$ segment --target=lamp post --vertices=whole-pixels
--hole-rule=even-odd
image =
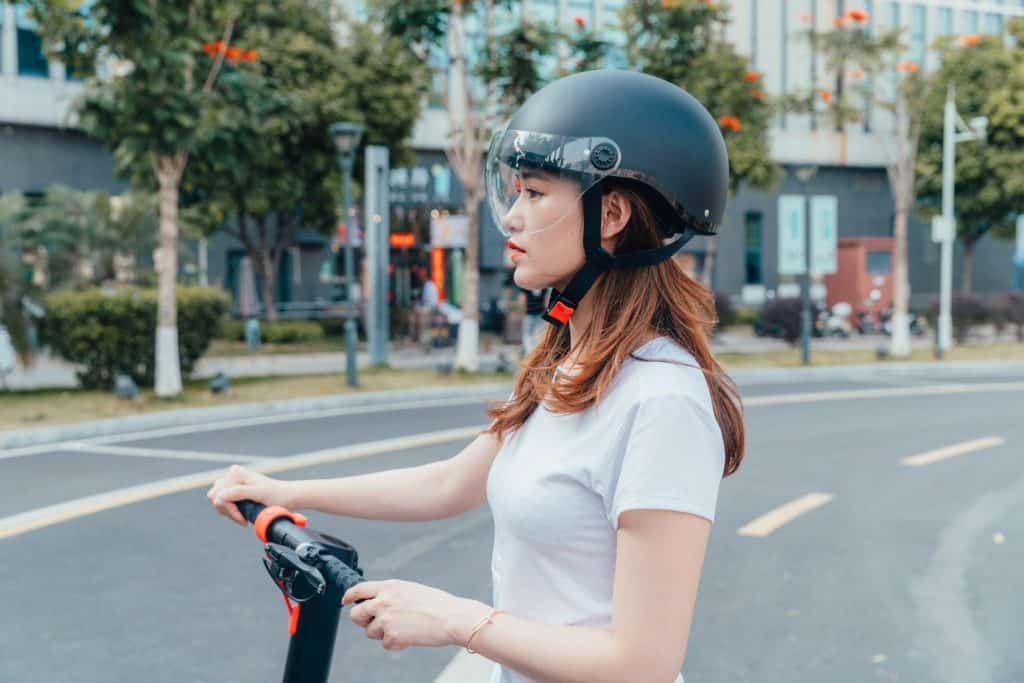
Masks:
[[[956,234],[954,210],[955,152],[956,142],[986,141],[988,120],[984,117],[973,118],[969,125],[962,120],[956,110],[954,85],[949,83],[944,111],[942,194],[942,219],[939,225],[938,235],[941,246],[940,289],[940,309],[938,321],[938,351],[940,355],[952,347],[952,312],[953,244]]]
[[[355,316],[353,236],[351,216],[349,214],[351,173],[356,150],[365,129],[359,124],[347,122],[336,122],[329,127],[329,132],[334,141],[338,151],[338,160],[342,172],[343,192],[342,215],[345,227],[345,268],[346,320],[345,325],[347,384],[352,387],[358,386],[356,361],[357,345],[357,330]]]

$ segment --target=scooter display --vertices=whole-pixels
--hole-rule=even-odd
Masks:
[[[362,571],[358,566],[358,554],[354,547],[335,537],[305,528],[308,520],[301,514],[292,512],[281,506],[265,506],[248,499],[235,503],[242,515],[252,524],[257,537],[264,543],[265,556],[263,562],[271,578],[282,593],[289,614],[288,629],[291,636],[282,683],[327,683],[342,606],[341,598],[348,589],[364,580]]]

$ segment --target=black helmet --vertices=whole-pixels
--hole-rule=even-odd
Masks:
[[[646,74],[621,70],[597,70],[579,73],[554,81],[530,97],[491,140],[486,166],[486,189],[494,221],[504,233],[503,219],[518,193],[517,179],[521,168],[528,167],[575,178],[580,182],[583,203],[585,263],[563,292],[556,291],[543,318],[557,327],[565,323],[599,274],[609,269],[656,264],[672,256],[696,234],[715,235],[723,218],[728,190],[728,158],[724,140],[715,120],[693,96],[671,83]],[[647,185],[663,198],[679,222],[666,228],[671,241],[655,249],[611,255],[600,246],[601,195],[600,180],[610,177],[630,179]]]

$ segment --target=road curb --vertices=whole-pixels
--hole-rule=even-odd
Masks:
[[[475,385],[421,389],[408,389],[250,403],[218,407],[169,410],[148,414],[45,427],[14,430],[0,434],[0,450],[99,437],[173,426],[199,425],[221,420],[298,413],[316,410],[360,406],[387,405],[399,397],[404,401],[459,398],[502,399],[512,389],[511,381]],[[945,362],[888,362],[875,364],[786,368],[742,368],[731,371],[730,375],[739,385],[780,384],[821,381],[862,381],[904,379],[931,379],[952,380],[966,378],[1001,378],[1014,373],[1024,374],[1024,362],[968,361],[949,361]]]
[[[215,407],[168,410],[144,415],[113,418],[46,427],[15,430],[0,434],[0,449],[16,448],[135,432],[166,427],[196,425],[225,420],[297,413],[319,410],[351,407],[383,406],[393,403],[400,397],[402,401],[461,398],[487,400],[500,400],[506,397],[512,386],[510,382],[451,387],[395,390],[258,402]]]

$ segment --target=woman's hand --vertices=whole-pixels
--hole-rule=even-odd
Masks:
[[[361,582],[349,589],[342,598],[342,606],[361,600],[365,600],[351,609],[350,619],[364,630],[368,638],[381,640],[385,650],[402,650],[412,646],[431,646],[464,645],[475,622],[490,612],[487,605],[476,601],[458,597],[444,591],[417,583],[399,580]]]
[[[217,479],[208,491],[207,496],[217,511],[244,527],[248,527],[248,522],[240,513],[234,502],[247,499],[266,505],[280,505],[287,506],[285,482],[249,470],[239,465],[232,465],[224,476]]]

